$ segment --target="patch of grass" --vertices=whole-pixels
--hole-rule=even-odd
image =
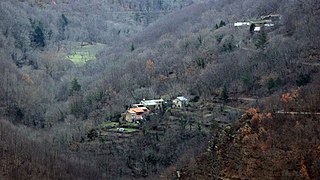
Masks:
[[[109,126],[109,128],[118,126],[120,124],[117,122],[104,122],[99,126],[103,128],[108,128]]]
[[[96,54],[103,50],[105,47],[105,45],[104,44],[96,43],[90,43],[92,44],[86,43],[76,42],[72,42],[70,45],[70,49],[67,55],[66,54],[66,58],[70,60],[77,65],[81,66],[82,65],[89,61],[97,59],[96,58]]]
[[[135,132],[139,131],[139,130],[131,128],[125,128],[125,132]]]
[[[137,128],[141,125],[140,124],[128,122],[127,122],[123,124],[121,124],[121,126],[126,127],[133,127]]]
[[[68,57],[67,58],[71,60],[74,63],[78,65],[84,65],[87,61],[94,60],[95,60],[95,56],[89,55],[88,54],[82,55],[78,53],[75,54],[66,56]]]

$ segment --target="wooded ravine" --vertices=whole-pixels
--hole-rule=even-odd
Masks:
[[[266,0],[144,0],[0,0],[0,179],[318,179],[320,175],[320,30],[320,0]]]

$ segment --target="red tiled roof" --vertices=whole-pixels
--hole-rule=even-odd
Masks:
[[[140,113],[138,112],[144,113],[143,109],[139,108],[131,108],[127,111],[130,113],[138,113],[136,112]]]

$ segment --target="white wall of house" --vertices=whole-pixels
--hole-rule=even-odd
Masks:
[[[256,27],[255,26],[254,31],[257,32],[261,31],[261,27]]]
[[[250,22],[238,22],[234,23],[235,28],[236,27],[245,26],[249,26],[250,24]]]

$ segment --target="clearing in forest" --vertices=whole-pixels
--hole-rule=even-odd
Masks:
[[[96,43],[80,42],[71,42],[69,46],[69,52],[66,56],[66,58],[70,60],[77,65],[82,66],[80,65],[84,65],[86,62],[97,59],[96,58],[96,54],[100,52],[106,47],[105,44]]]

